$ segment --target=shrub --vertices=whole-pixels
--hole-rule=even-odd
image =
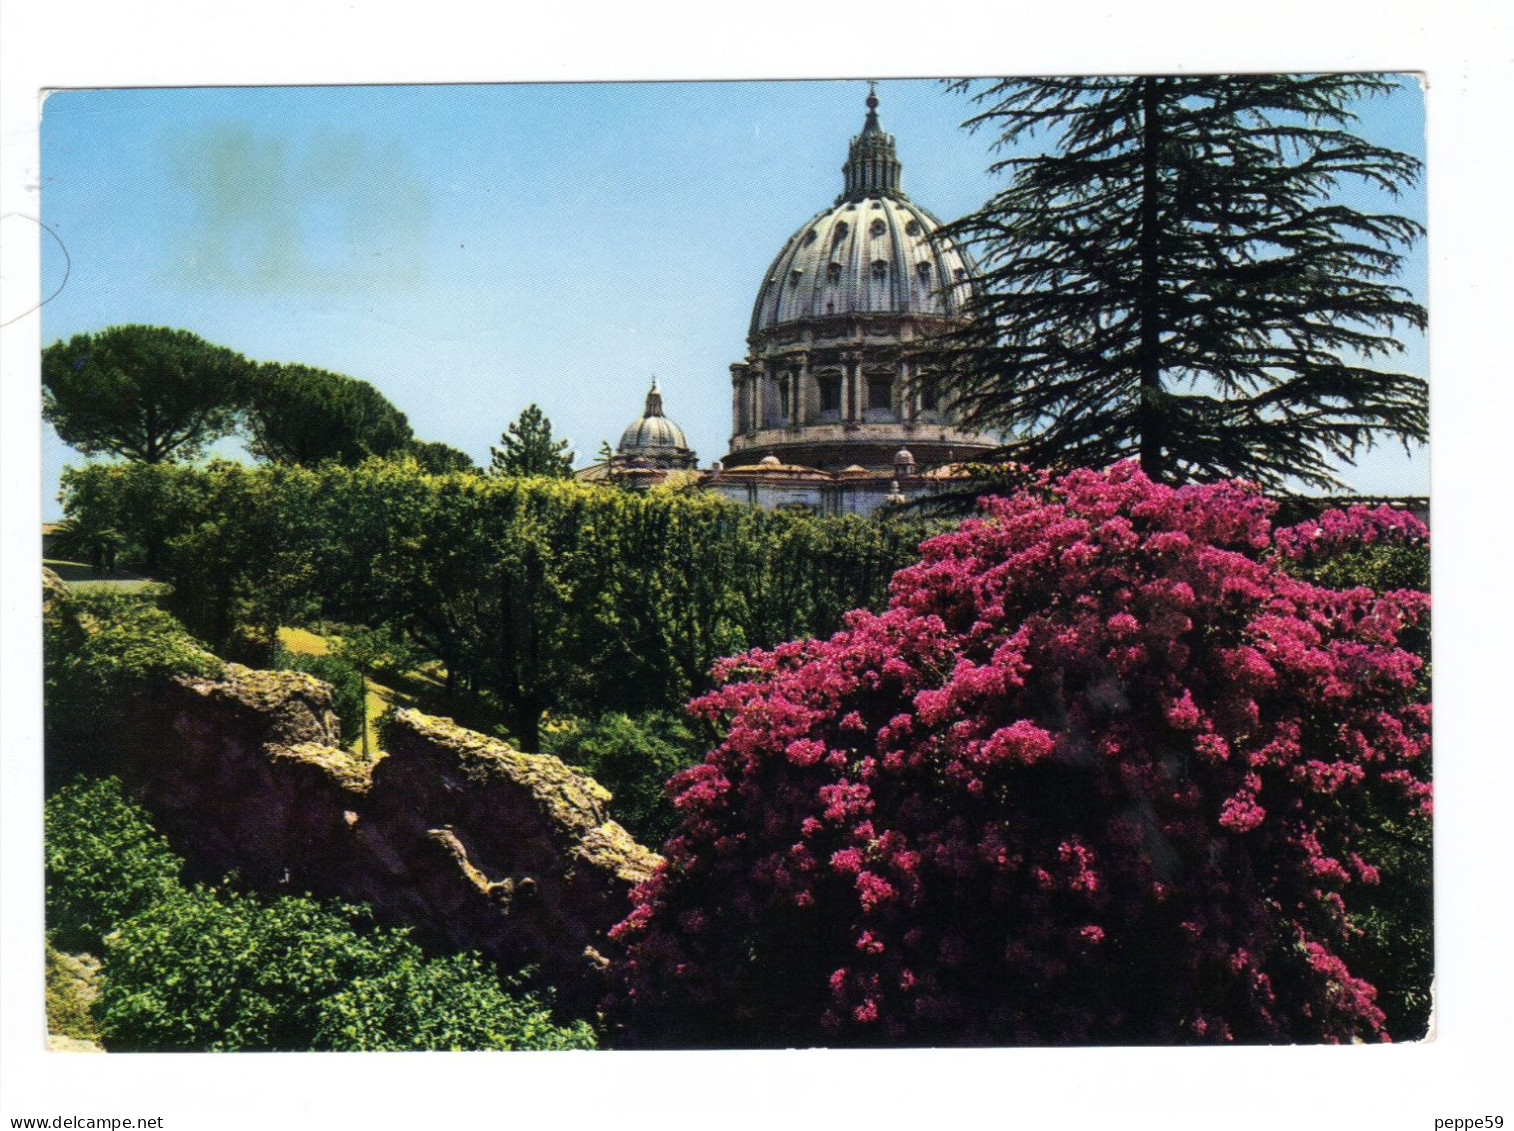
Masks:
[[[118,778],[77,779],[48,797],[45,807],[46,924],[57,946],[66,951],[98,951],[103,937],[119,923],[149,907],[177,889],[182,863],[151,823],[148,813],[128,798]]]
[[[155,605],[153,594],[135,594],[106,590],[72,591],[53,600],[44,619],[44,691],[47,708],[58,715],[96,715],[104,710],[131,705],[120,701],[137,697],[157,680],[176,674],[216,675],[222,667],[216,658],[203,650],[176,619]]]
[[[1433,958],[1432,846],[1428,822],[1396,819],[1369,794],[1361,797],[1361,854],[1376,863],[1382,882],[1358,887],[1346,893],[1346,907],[1358,932],[1349,937],[1342,952],[1352,970],[1377,987],[1387,1029],[1398,1038],[1419,1039],[1428,1031]],[[1343,590],[1362,585],[1379,592],[1401,589],[1428,590],[1430,582],[1429,529],[1406,511],[1385,507],[1354,506],[1318,515],[1275,533],[1276,557],[1284,568],[1317,584]],[[1428,615],[1399,634],[1399,644],[1425,661],[1419,681],[1427,694],[1429,687],[1430,636]]]
[[[111,1050],[253,1050],[589,1047],[593,1037],[585,1025],[557,1028],[537,1003],[508,995],[496,977],[470,956],[427,960],[406,931],[375,927],[365,909],[289,896],[268,903],[252,896],[199,889],[180,890],[124,924],[108,938],[99,1017],[102,1037]]]
[[[568,480],[426,474],[414,461],[373,460],[354,466],[97,465],[66,472],[64,510],[79,530],[123,538],[122,561],[157,555],[155,576],[172,585],[169,608],[215,652],[266,667],[272,628],[321,620],[368,625],[439,664],[454,715],[458,696],[490,696],[525,749],[537,750],[538,726],[545,716],[677,708],[706,686],[712,661],[737,650],[836,630],[846,609],[881,605],[892,571],[913,557],[921,527],[901,517],[885,525],[853,516],[807,517],[752,508],[703,492],[642,494]],[[394,663],[415,664],[382,645]]]
[[[1295,574],[1321,585],[1342,590],[1361,584],[1380,592],[1402,589],[1429,591],[1430,581],[1429,533],[1427,527],[1409,512],[1385,506],[1369,507],[1358,505],[1332,511],[1276,531],[1275,542],[1279,559]]]
[[[77,990],[77,964],[52,950],[87,950],[106,955],[97,1014],[102,1040],[117,1050],[521,1048],[592,1048],[593,1033],[583,1021],[559,1027],[541,1004],[514,989],[472,955],[427,959],[406,931],[376,928],[366,910],[289,896],[270,902],[245,894],[184,887],[179,880],[182,863],[116,779],[78,779],[49,797],[46,808],[48,999],[53,1031],[91,1038],[95,1023]]]
[[[667,782],[678,772],[698,762],[707,748],[683,720],[665,713],[651,712],[634,717],[610,712],[595,719],[568,719],[563,726],[546,734],[545,751],[583,770],[612,793],[611,811],[616,820],[641,841],[654,847],[661,844],[676,826],[677,816],[667,792]]]
[[[424,960],[412,947],[397,964],[375,977],[363,978],[322,1002],[316,1042],[318,1046],[348,1051],[431,1050],[558,1050],[594,1048],[593,1029],[584,1020],[561,1026],[553,1021],[549,1012],[530,998],[516,995],[474,955],[462,954]]]
[[[1272,562],[1271,504],[1245,484],[1163,487],[1124,464],[1104,473],[1081,471],[986,504],[982,516],[922,545],[922,561],[896,574],[885,613],[854,612],[835,636],[751,652],[721,665],[723,684],[694,706],[730,726],[707,760],[675,779],[681,826],[664,847],[667,863],[635,893],[636,908],[612,933],[627,946],[622,991],[608,1004],[627,1044],[809,1044],[1145,1043],[1385,1039],[1376,993],[1340,957],[1352,930],[1342,894],[1380,879],[1363,841],[1364,796],[1405,824],[1426,819],[1429,710],[1416,688],[1420,662],[1395,642],[1426,608],[1424,594],[1327,589],[1289,575]]]
[[[106,770],[118,746],[130,739],[126,722],[158,683],[174,675],[215,675],[222,669],[219,659],[204,651],[175,618],[155,605],[152,594],[130,594],[105,590],[60,594],[49,601],[43,620],[44,708],[48,778],[52,782],[64,781],[75,769]]]
[[[312,900],[286,897],[265,905],[252,897],[228,891],[222,898],[203,888],[181,889],[121,925],[108,941],[100,1013],[102,1035],[109,1048],[137,1051],[183,1050],[308,1049],[319,1018],[319,1001],[362,977],[380,975],[394,958],[394,936],[354,930],[357,912],[327,908]]]

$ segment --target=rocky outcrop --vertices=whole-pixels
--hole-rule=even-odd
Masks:
[[[45,566],[42,569],[42,601],[44,613],[48,611],[56,600],[66,597],[69,591],[66,583],[51,569]]]
[[[101,962],[92,955],[67,953],[56,950],[49,941],[45,947],[45,994],[48,1047],[54,1051],[99,1053],[105,1051],[98,1042],[98,1031],[92,1015],[93,1005],[98,996]]]
[[[327,685],[301,673],[256,671],[229,663],[221,679],[178,679],[159,703],[152,759],[137,761],[137,785],[173,844],[205,879],[235,871],[241,881],[264,890],[292,890],[370,903],[381,920],[414,926],[422,939],[444,947],[479,951],[512,967],[535,964],[568,1004],[590,1004],[598,998],[606,931],[628,911],[628,892],[660,862],[608,816],[608,791],[551,756],[524,754],[503,743],[409,709],[398,713],[386,731],[386,751],[371,762],[341,749]]]

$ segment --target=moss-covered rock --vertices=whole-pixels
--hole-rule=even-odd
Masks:
[[[89,954],[71,954],[57,950],[49,940],[45,948],[45,996],[47,1027],[51,1047],[77,1051],[102,1051],[98,1045],[99,1031],[92,1012],[99,991],[100,960]]]

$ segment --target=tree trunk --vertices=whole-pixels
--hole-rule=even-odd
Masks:
[[[1161,372],[1160,336],[1161,266],[1159,260],[1159,221],[1160,157],[1163,139],[1160,117],[1159,77],[1138,77],[1141,105],[1141,164],[1139,254],[1137,285],[1139,400],[1137,415],[1140,466],[1147,476],[1160,482],[1168,477],[1165,452],[1165,408]]]

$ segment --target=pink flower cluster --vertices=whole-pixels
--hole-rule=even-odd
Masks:
[[[1343,549],[1386,543],[1406,545],[1421,544],[1428,541],[1428,529],[1419,519],[1407,511],[1383,505],[1375,507],[1353,505],[1346,508],[1327,511],[1318,518],[1307,520],[1291,527],[1278,529],[1274,535],[1275,547],[1284,557],[1294,562],[1329,556]]]
[[[636,910],[612,932],[626,948],[611,1012],[631,1044],[1048,1043],[1386,1039],[1372,987],[1349,973],[1338,952],[1350,929],[1341,892],[1380,877],[1361,851],[1353,794],[1428,815],[1429,708],[1416,691],[1420,661],[1398,646],[1398,634],[1426,613],[1424,593],[1328,590],[1290,576],[1267,559],[1316,535],[1270,528],[1271,503],[1243,483],[1168,488],[1126,465],[1043,480],[922,546],[920,562],[897,573],[886,612],[853,612],[837,635],[723,661],[719,686],[692,706],[727,727],[723,743],[671,783],[683,825],[665,847],[666,864],[635,892]],[[1421,536],[1393,513],[1318,519],[1319,538]]]

